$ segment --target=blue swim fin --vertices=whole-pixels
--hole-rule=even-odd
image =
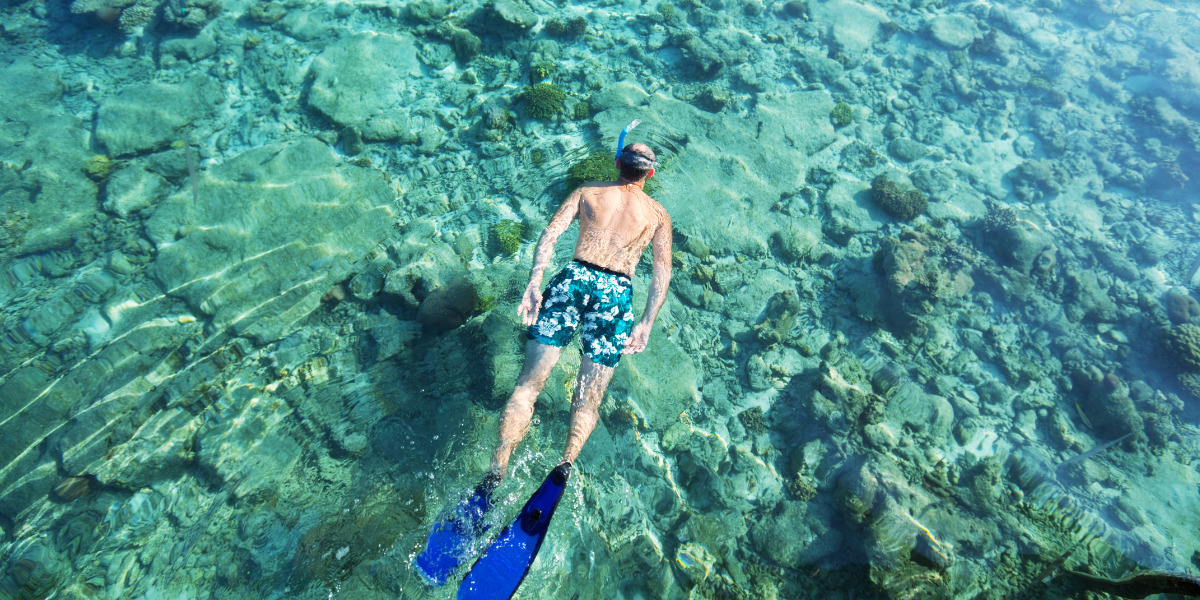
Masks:
[[[514,519],[475,563],[459,587],[457,594],[457,600],[505,600],[511,597],[527,574],[546,535],[550,520],[562,496],[571,468],[571,463],[563,463],[555,468]]]
[[[414,561],[417,570],[426,582],[435,586],[443,585],[458,567],[469,558],[473,542],[486,533],[488,527],[483,518],[492,505],[491,494],[500,482],[499,474],[489,473],[471,495],[460,503],[443,512],[436,521],[423,550]]]

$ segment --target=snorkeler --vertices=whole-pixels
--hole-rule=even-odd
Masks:
[[[439,585],[466,559],[459,551],[471,537],[483,535],[482,517],[491,505],[491,493],[503,479],[512,452],[528,431],[535,403],[560,355],[577,332],[581,337],[583,355],[571,402],[569,433],[561,461],[515,519],[473,566],[459,590],[458,598],[509,598],[529,569],[570,473],[571,467],[597,423],[600,404],[621,356],[645,350],[652,327],[665,298],[671,272],[672,223],[665,209],[642,190],[655,171],[655,153],[643,143],[624,144],[625,135],[639,123],[635,120],[620,133],[616,158],[618,182],[589,182],[571,193],[550,220],[537,245],[530,280],[517,311],[524,325],[531,327],[525,364],[501,418],[498,444],[483,482],[448,521],[439,519],[422,554],[415,563],[429,582]],[[632,303],[631,276],[646,247],[653,244],[653,271],[645,309],[635,321]],[[551,278],[543,295],[540,287],[558,239],[576,219],[580,227],[572,261]]]

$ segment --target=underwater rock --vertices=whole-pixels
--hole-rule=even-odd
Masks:
[[[754,326],[753,330],[757,339],[764,344],[769,345],[782,342],[786,343],[792,341],[798,315],[803,311],[803,306],[799,301],[794,290],[789,289],[773,295],[767,303],[762,321]],[[735,288],[729,287],[731,293]]]
[[[759,391],[770,389],[773,385],[770,369],[760,355],[753,355],[748,360],[746,364],[746,374],[749,386],[752,390]]]
[[[117,171],[108,179],[106,189],[107,193],[104,208],[126,218],[132,213],[152,206],[166,195],[169,184],[164,178],[139,166],[131,166]]]
[[[282,4],[271,1],[259,1],[250,5],[245,15],[253,21],[264,24],[272,24],[284,17],[287,13],[287,9]]]
[[[1072,376],[1075,386],[1084,396],[1080,403],[1082,412],[1095,430],[1106,441],[1118,438],[1131,433],[1131,442],[1145,441],[1145,422],[1135,407],[1129,394],[1129,386],[1114,373],[1103,374],[1099,369],[1093,367],[1075,371]]]
[[[593,109],[598,112],[617,107],[637,107],[645,103],[649,96],[643,89],[632,82],[622,81],[606,87],[590,96],[589,101]]]
[[[360,33],[341,39],[327,47],[312,63],[313,86],[308,94],[308,105],[340,125],[364,130],[365,123],[372,117],[400,118],[402,107],[413,105],[418,98],[412,81],[422,77],[420,64],[412,38],[404,35],[377,33]]]
[[[688,32],[681,32],[672,36],[671,43],[680,49],[684,59],[677,62],[686,77],[701,80],[709,80],[714,78],[725,68],[725,62],[715,48],[703,38]]]
[[[974,19],[967,15],[957,14],[937,15],[930,20],[928,25],[930,35],[938,42],[950,49],[955,50],[964,49],[971,45],[981,33]]]
[[[843,541],[843,536],[839,529],[833,526],[835,518],[830,507],[820,503],[807,503],[796,501],[785,501],[777,512],[755,521],[750,530],[750,536],[756,550],[774,562],[799,568],[815,565],[841,548]]]
[[[826,39],[836,52],[850,60],[853,64],[857,64],[881,35],[881,26],[890,21],[886,13],[873,5],[860,3],[849,0],[835,0],[834,2],[824,3],[811,2],[807,4],[813,20],[826,25]]]
[[[784,228],[774,232],[771,237],[773,249],[785,260],[799,267],[805,260],[817,260],[826,253],[822,246],[823,236],[820,221],[814,217],[806,216],[790,218]]]
[[[195,436],[200,426],[200,419],[180,408],[172,408],[156,413],[140,427],[129,441],[111,448],[106,454],[106,460],[90,467],[94,471],[96,479],[106,485],[131,490],[136,490],[160,481],[176,478],[194,459],[193,449]]]
[[[171,62],[165,59],[168,56],[194,63],[214,55],[218,48],[214,33],[204,31],[192,38],[176,38],[165,41],[160,47],[160,61],[164,62],[164,67],[168,67]],[[195,11],[199,14],[203,11]]]
[[[1070,271],[1066,272],[1066,293],[1068,300],[1065,313],[1068,319],[1072,321],[1079,321],[1085,318],[1091,318],[1104,322],[1112,322],[1118,318],[1119,308],[1108,293],[1112,285],[1102,281],[1095,271],[1090,270]]]
[[[686,585],[693,586],[699,585],[707,579],[712,572],[717,559],[704,547],[691,541],[681,545],[677,551],[674,565],[681,576]]]
[[[675,452],[686,450],[690,445],[690,439],[692,435],[692,429],[688,424],[681,422],[675,422],[663,434],[659,444],[663,450],[669,452]]]
[[[77,117],[63,114],[62,97],[64,86],[52,69],[40,68],[24,60],[19,60],[0,70],[0,84],[6,91],[5,101],[0,104],[0,150],[0,158],[6,166],[0,172],[0,214],[5,225],[0,230],[0,253],[22,255],[68,248],[93,229],[96,212],[97,184],[84,172],[92,155],[89,128]]]
[[[1009,174],[1015,194],[1024,202],[1035,202],[1041,200],[1048,195],[1052,197],[1057,195],[1065,189],[1070,176],[1062,166],[1055,162],[1047,160],[1027,160],[1021,164]]]
[[[1168,317],[1172,324],[1177,325],[1194,322],[1200,315],[1200,303],[1186,291],[1178,290],[1171,290],[1163,297],[1163,303]]]
[[[383,291],[396,297],[404,308],[415,311],[431,292],[449,282],[461,272],[461,263],[454,251],[448,244],[428,238],[420,231],[409,231],[402,247],[398,249],[400,267],[387,274],[385,278]]]
[[[954,423],[954,409],[944,397],[923,393],[915,384],[909,383],[889,400],[886,414],[890,423],[908,425],[904,429],[912,429],[925,432],[934,439],[943,439],[949,436]]]
[[[365,301],[369,300],[382,290],[384,283],[384,277],[373,265],[362,272],[354,276],[347,287],[347,291],[356,299],[360,301]]]
[[[736,510],[748,512],[756,507],[769,511],[783,499],[783,480],[745,445],[738,445],[731,448],[732,467],[725,480],[726,502]]]
[[[925,157],[928,152],[927,148],[923,145],[908,138],[897,138],[888,143],[888,150],[891,155],[903,162],[912,162]]]
[[[48,598],[62,581],[70,568],[61,555],[48,545],[47,540],[39,539],[21,549],[17,555],[9,557],[5,577],[0,580],[0,596],[17,600],[32,600],[36,598]]]
[[[822,223],[822,232],[838,244],[845,245],[857,234],[873,232],[881,228],[883,224],[873,219],[869,211],[857,203],[854,196],[864,189],[859,183],[843,180],[833,185],[826,194],[822,205],[824,209]]]
[[[159,246],[158,254],[147,272],[172,295],[185,299],[197,314],[213,316],[211,325],[219,330],[232,326],[239,334],[270,341],[282,337],[319,305],[322,297],[335,283],[346,280],[353,268],[352,263],[365,257],[393,229],[391,208],[396,198],[381,172],[341,162],[329,147],[312,138],[289,143],[255,148],[200,174],[200,185],[207,190],[196,204],[189,193],[175,194],[160,204],[146,224],[147,235]],[[293,225],[299,221],[307,225],[297,231]]]
[[[163,12],[163,23],[182,29],[199,31],[222,12],[222,0],[183,0],[179,2],[165,2]]]
[[[478,293],[474,285],[468,278],[459,276],[432,290],[422,301],[417,311],[416,320],[430,333],[441,333],[454,329],[462,325],[474,310],[479,301]]]
[[[290,12],[277,23],[276,27],[284,32],[289,36],[301,42],[308,42],[325,37],[333,33],[334,28],[327,15],[305,10]]]
[[[132,84],[124,87],[118,93],[103,100],[97,112],[96,137],[113,156],[122,156],[163,149],[182,136],[184,128],[211,115],[216,105],[225,100],[220,84],[211,78],[198,76],[177,84],[155,83]]]
[[[491,4],[491,11],[499,20],[499,24],[514,30],[524,31],[533,27],[538,21],[538,16],[518,0],[497,0]]]
[[[283,422],[292,412],[290,405],[278,398],[266,397],[254,402],[244,396],[233,400],[238,401],[235,414],[218,422],[196,440],[196,459],[200,467],[220,478],[237,498],[243,498],[261,491],[275,488],[290,475],[302,452],[298,439],[303,435],[297,431],[298,426]],[[238,388],[248,394],[256,392],[248,387]]]
[[[646,352],[622,357],[622,364],[626,366],[614,372],[610,394],[614,397],[629,395],[640,405],[647,419],[646,426],[653,430],[663,430],[673,422],[676,416],[700,400],[700,393],[697,386],[697,374],[692,355],[679,346],[670,336],[660,336],[652,335]]]

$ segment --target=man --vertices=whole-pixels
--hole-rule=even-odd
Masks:
[[[590,182],[571,193],[555,214],[538,242],[530,279],[517,312],[525,325],[531,326],[526,361],[501,419],[498,446],[493,456],[491,467],[497,481],[503,478],[511,453],[527,432],[535,402],[562,350],[581,326],[583,356],[572,399],[570,430],[561,462],[572,464],[597,423],[599,406],[621,355],[643,352],[666,293],[671,273],[671,220],[662,206],[643,192],[645,181],[654,175],[655,155],[647,145],[636,143],[624,147],[616,161],[620,176],[617,182]],[[573,260],[549,281],[544,299],[539,290],[557,240],[575,219],[580,225]],[[645,249],[653,241],[653,272],[646,307],[635,325],[630,278]]]
[[[474,541],[487,530],[483,517],[493,504],[491,494],[504,477],[512,451],[528,431],[535,403],[562,351],[577,332],[581,335],[583,355],[572,399],[569,432],[561,462],[476,563],[461,584],[457,598],[507,598],[519,586],[539,549],[574,462],[598,420],[599,407],[621,355],[644,351],[654,322],[665,298],[671,272],[671,220],[662,206],[643,192],[645,181],[654,175],[655,155],[645,144],[623,145],[625,136],[638,122],[634,121],[619,136],[616,164],[620,176],[617,182],[589,182],[571,193],[551,219],[536,248],[530,280],[517,311],[530,333],[525,364],[500,421],[499,441],[485,479],[466,500],[439,517],[415,565],[427,582],[440,586],[469,557]],[[632,309],[631,276],[646,247],[653,243],[653,272],[645,310],[635,324]],[[540,287],[558,239],[576,219],[580,229],[572,261],[550,280],[543,298]]]

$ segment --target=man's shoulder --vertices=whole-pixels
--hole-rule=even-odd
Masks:
[[[669,225],[671,221],[669,213],[661,203],[650,196],[646,195],[648,201],[652,210],[658,217],[662,221]]]

